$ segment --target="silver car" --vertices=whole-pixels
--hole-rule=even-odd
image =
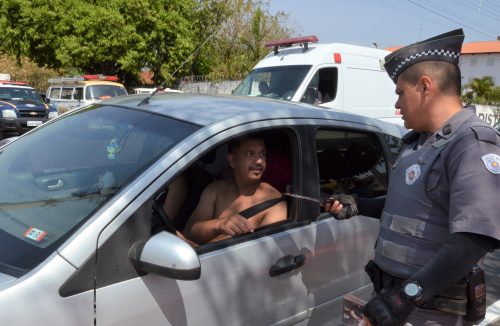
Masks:
[[[292,324],[337,325],[342,323],[342,304],[344,295],[352,293],[366,300],[371,291],[371,284],[363,268],[371,257],[379,220],[360,215],[340,222],[321,210],[318,200],[336,193],[356,193],[360,198],[377,199],[385,197],[389,169],[400,149],[403,130],[398,126],[365,117],[319,109],[306,105],[251,98],[223,97],[168,93],[156,95],[144,102],[145,95],[120,97],[69,112],[0,148],[0,317],[3,325],[288,325]],[[205,186],[213,180],[227,176],[227,141],[249,133],[257,133],[265,138],[269,156],[264,180],[286,195],[288,220],[257,229],[252,233],[194,247],[181,238],[181,233]],[[174,216],[166,216],[164,201],[177,191],[168,186],[180,175],[187,181],[187,191]]]

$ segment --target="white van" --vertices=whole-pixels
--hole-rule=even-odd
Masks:
[[[373,117],[403,125],[400,113],[394,107],[396,101],[395,86],[387,74],[384,67],[384,57],[390,53],[384,50],[340,43],[324,44],[314,44],[319,41],[316,36],[307,36],[269,42],[265,44],[275,50],[263,58],[233,92],[234,95],[257,96],[263,96],[283,100],[316,104],[326,108],[330,108]]]
[[[79,106],[98,102],[105,99],[128,94],[123,84],[119,83],[117,76],[98,75],[86,75],[70,77],[61,77],[49,79],[50,85],[45,95],[50,99],[50,103],[54,105],[60,113]]]

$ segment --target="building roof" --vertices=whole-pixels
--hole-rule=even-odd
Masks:
[[[494,53],[500,53],[500,41],[483,41],[481,42],[474,42],[464,43],[462,47],[461,54],[471,54]],[[384,50],[392,52],[402,47],[403,46],[392,46],[394,47],[389,47]]]

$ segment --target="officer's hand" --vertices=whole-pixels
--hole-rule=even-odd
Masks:
[[[330,213],[334,214],[335,218],[339,220],[348,219],[358,214],[358,209],[356,199],[354,195],[342,194],[337,194],[327,199],[324,205],[325,206],[325,210],[330,212]]]
[[[382,291],[369,301],[363,308],[363,313],[369,320],[373,326],[403,326],[409,318],[411,314],[416,309],[416,305],[410,300],[402,297],[400,293],[400,288],[397,287],[390,290],[382,289]]]

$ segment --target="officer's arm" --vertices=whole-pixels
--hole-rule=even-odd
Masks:
[[[421,285],[423,301],[427,301],[439,293],[457,283],[474,267],[481,258],[489,252],[494,250],[497,245],[497,240],[487,236],[470,233],[452,233],[442,247],[433,258],[414,275],[411,279],[415,280]]]
[[[419,282],[422,288],[422,299],[417,303],[420,304],[432,298],[437,294],[455,284],[467,275],[467,274],[487,252],[494,250],[498,245],[498,241],[487,236],[469,233],[452,233],[442,247],[432,259],[409,279]],[[408,319],[411,314],[416,308],[417,304],[401,295],[401,288],[384,289],[366,304],[362,312],[369,318],[372,323],[395,322],[395,324],[404,324]]]

